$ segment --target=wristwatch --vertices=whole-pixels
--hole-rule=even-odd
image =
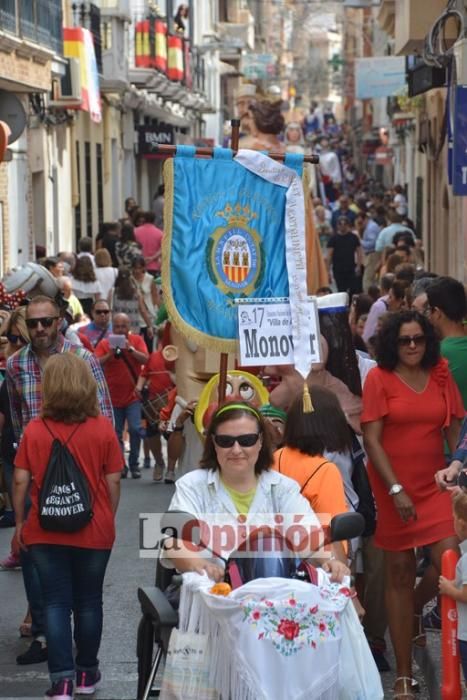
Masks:
[[[392,485],[388,492],[389,496],[393,496],[398,494],[404,490],[404,488],[401,484],[397,483]]]

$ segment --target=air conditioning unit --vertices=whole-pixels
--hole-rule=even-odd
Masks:
[[[80,59],[72,58],[68,58],[65,73],[61,78],[53,81],[51,97],[48,105],[50,108],[71,109],[80,109],[82,105],[81,74]]]

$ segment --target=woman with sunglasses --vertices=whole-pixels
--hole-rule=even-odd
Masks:
[[[283,533],[295,541],[299,556],[307,557],[316,550],[321,529],[317,518],[306,499],[301,495],[298,483],[272,469],[273,457],[264,419],[256,409],[247,403],[226,403],[213,414],[206,436],[204,450],[199,469],[190,472],[176,481],[176,491],[168,510],[188,512],[205,524],[203,538],[206,549],[196,550],[189,542],[172,539],[165,541],[165,558],[180,572],[195,571],[201,574],[205,572],[216,581],[224,579],[224,562],[237,547],[244,543],[250,528],[282,526]],[[341,580],[349,571],[346,565],[331,556],[327,559],[321,558],[312,559],[314,564],[323,563],[323,568],[330,572],[333,580]],[[215,533],[215,525],[222,528],[228,536],[222,547]],[[243,516],[244,527],[239,527],[239,516]],[[300,525],[292,533],[293,522]]]
[[[376,353],[377,367],[369,372],[364,386],[362,423],[365,446],[369,457],[369,474],[376,500],[378,515],[375,544],[384,550],[385,560],[386,601],[390,633],[396,657],[397,675],[393,698],[408,700],[414,697],[412,690],[412,644],[423,647],[427,644],[421,617],[424,605],[436,595],[442,553],[447,549],[457,549],[449,494],[440,492],[435,482],[435,474],[444,464],[443,438],[445,437],[451,450],[455,449],[464,412],[461,398],[446,361],[440,358],[440,350],[433,326],[419,313],[411,310],[389,315],[377,336]],[[431,564],[416,587],[415,549],[429,544],[431,551]]]

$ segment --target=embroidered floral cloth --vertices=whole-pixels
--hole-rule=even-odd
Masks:
[[[243,586],[226,597],[210,594],[211,581],[196,574],[185,574],[180,607],[180,630],[206,633],[210,641],[211,668],[212,680],[221,697],[236,700],[281,700],[285,698],[321,700],[340,700],[339,687],[339,657],[342,635],[341,617],[349,602],[350,591],[346,585],[330,583],[325,574],[320,575],[320,587],[303,582],[279,578],[258,579]]]

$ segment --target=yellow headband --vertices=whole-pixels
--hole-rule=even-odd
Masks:
[[[228,403],[219,409],[216,413],[216,418],[223,413],[229,410],[242,410],[251,412],[260,422],[260,415],[256,409],[246,404],[236,403]]]

